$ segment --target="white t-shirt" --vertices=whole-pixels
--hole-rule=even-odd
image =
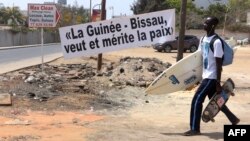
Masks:
[[[205,79],[205,78],[212,79],[217,79],[216,59],[215,57],[222,58],[224,53],[223,50],[221,41],[218,39],[215,40],[213,45],[214,49],[214,51],[213,52],[210,48],[210,42],[215,35],[214,35],[210,37],[205,36],[203,39],[201,37],[199,48],[202,52],[203,60],[203,71],[202,78]]]

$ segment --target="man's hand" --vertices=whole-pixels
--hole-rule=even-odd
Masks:
[[[222,91],[222,87],[219,81],[218,83],[217,81],[216,86],[216,94],[220,94]]]

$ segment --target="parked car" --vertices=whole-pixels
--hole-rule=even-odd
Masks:
[[[153,45],[153,48],[158,51],[161,52],[166,52],[168,53],[172,51],[173,50],[177,50],[178,46],[178,37],[176,37],[175,40],[169,41],[167,41],[163,43],[157,43]],[[184,51],[185,53],[188,49],[191,52],[195,52],[198,48],[199,42],[199,38],[198,40],[197,36],[191,35],[185,35],[184,38]]]

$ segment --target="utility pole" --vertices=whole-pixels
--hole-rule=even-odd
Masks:
[[[105,9],[106,5],[106,0],[102,0],[101,7],[101,20],[106,20],[106,7]],[[100,71],[102,66],[102,54],[98,54],[98,59],[97,70]]]
[[[90,4],[89,13],[89,22],[92,22],[92,18],[91,20],[92,16],[92,0],[90,0]]]
[[[176,60],[177,62],[183,58],[183,54],[184,48],[183,50],[184,44],[184,37],[185,33],[186,17],[186,12],[187,0],[182,0],[181,7],[180,24],[180,28],[178,42],[178,49],[177,60]]]

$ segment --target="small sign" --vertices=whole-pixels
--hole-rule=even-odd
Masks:
[[[53,4],[28,4],[28,19],[29,27],[55,27],[60,17],[60,15],[55,5]]]
[[[101,10],[99,9],[93,9],[92,12],[92,21],[91,19],[92,22],[101,21]]]
[[[67,0],[58,0],[58,3],[64,5],[68,4],[67,3]]]
[[[244,125],[224,125],[224,141],[238,140],[239,141],[249,141],[250,135],[250,125],[246,125],[246,124]]]

